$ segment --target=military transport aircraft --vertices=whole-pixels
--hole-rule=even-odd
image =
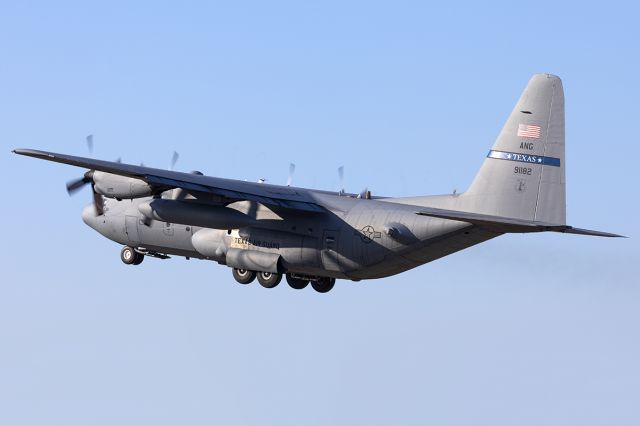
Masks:
[[[82,217],[85,223],[109,239],[124,245],[120,257],[125,264],[138,265],[147,256],[166,259],[171,255],[212,260],[232,268],[233,278],[245,285],[257,278],[263,287],[274,288],[284,275],[291,288],[301,289],[310,284],[318,293],[332,290],[336,279],[362,280],[391,276],[507,233],[554,232],[610,237],[619,235],[567,226],[565,217],[565,135],[563,86],[559,77],[538,73],[532,77],[468,190],[458,194],[396,198],[373,196],[367,190],[360,194],[314,190],[205,176],[198,172],[185,173],[27,149],[15,149],[14,153],[89,169],[82,178],[68,184],[69,192],[91,183],[94,203],[83,210]]]

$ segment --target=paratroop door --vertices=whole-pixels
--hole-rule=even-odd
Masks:
[[[338,253],[338,243],[339,231],[333,230],[325,230],[323,234],[321,257],[324,268],[331,271],[339,271],[340,269]]]

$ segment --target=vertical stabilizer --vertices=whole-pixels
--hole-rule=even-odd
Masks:
[[[504,126],[468,191],[463,194],[465,210],[498,216],[560,224],[566,224],[565,179],[565,148],[564,97],[562,83],[559,77],[549,74],[537,74],[532,77]]]

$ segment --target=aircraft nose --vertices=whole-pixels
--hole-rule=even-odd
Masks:
[[[88,204],[82,211],[82,219],[86,225],[87,225],[93,228],[94,226],[94,221],[96,217],[95,209],[93,205],[94,204]]]

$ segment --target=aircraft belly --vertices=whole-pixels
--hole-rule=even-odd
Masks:
[[[357,271],[350,273],[350,277],[361,279],[370,279],[386,277],[400,273],[472,246],[496,237],[502,234],[475,227],[466,227],[451,232],[451,233],[437,236],[433,238],[422,242],[399,253],[388,256],[382,263]]]
[[[483,231],[464,222],[453,221],[416,215],[413,207],[390,206],[385,208],[377,202],[353,208],[346,218],[350,226],[350,235],[344,235],[341,245],[341,264],[343,272],[350,278],[357,279],[379,278],[396,274],[407,270],[499,235],[498,233]]]
[[[424,264],[480,243],[496,237],[502,234],[475,227],[469,227],[440,238],[436,238],[424,247],[402,256],[408,259],[419,264]]]

